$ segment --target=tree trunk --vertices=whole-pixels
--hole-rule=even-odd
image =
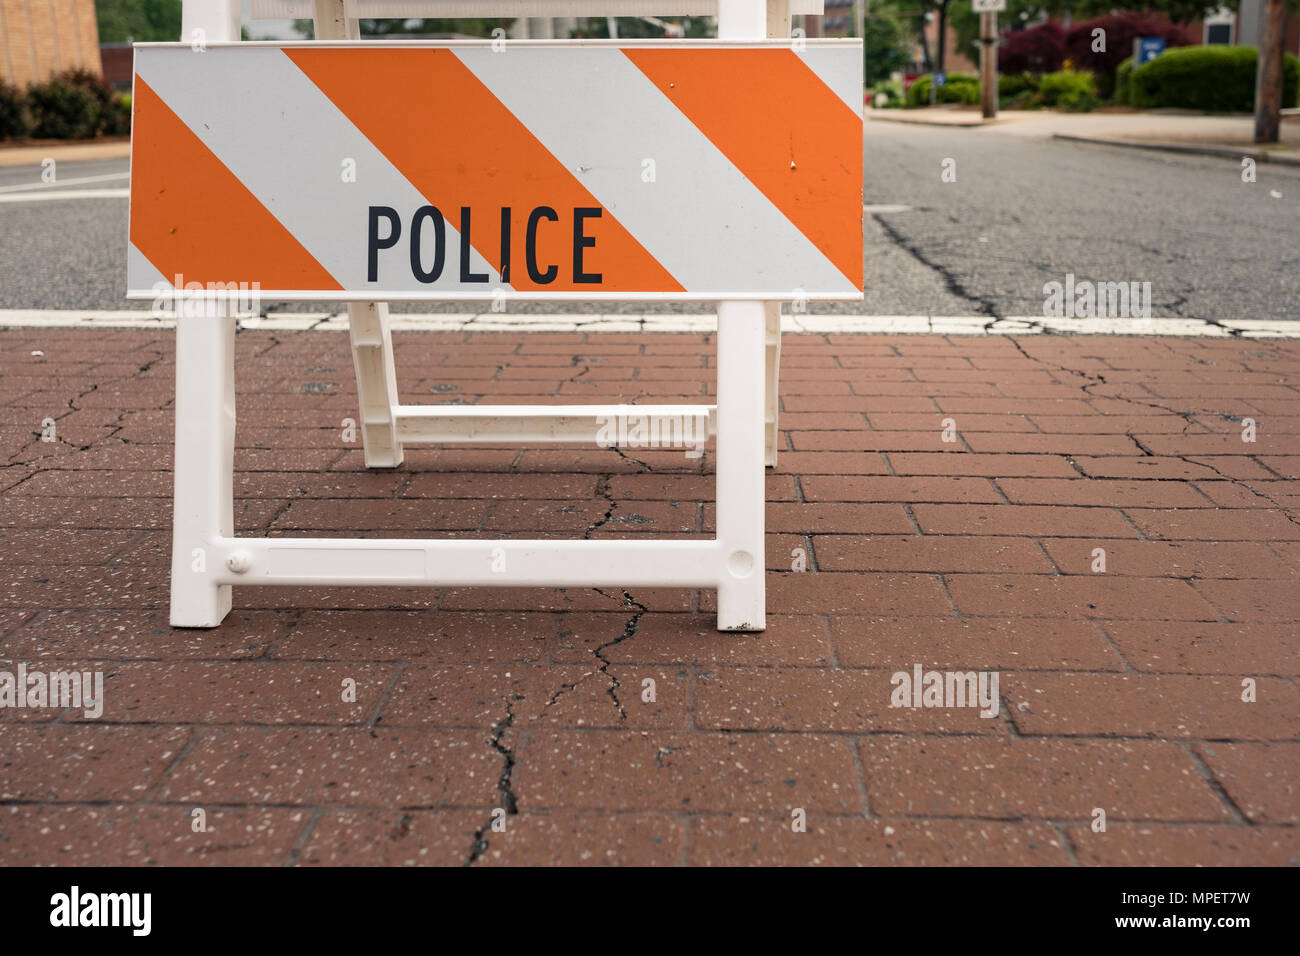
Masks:
[[[980,12],[980,83],[981,107],[983,119],[996,118],[998,105],[998,85],[996,65],[996,46],[994,42],[997,35],[996,22],[997,12]]]
[[[1286,26],[1286,0],[1266,0],[1258,38],[1258,61],[1256,85],[1254,143],[1275,143],[1279,141],[1281,104],[1283,88],[1283,60]]]
[[[943,0],[939,7],[937,49],[937,72],[945,72],[946,44],[946,29],[949,0]]]
[[[924,66],[926,72],[931,72],[933,68],[929,47],[927,31],[928,24],[924,17],[925,11],[923,7],[921,21],[920,38],[922,49]]]

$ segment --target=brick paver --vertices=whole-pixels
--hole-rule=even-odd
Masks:
[[[666,589],[236,589],[236,609],[218,630],[178,632],[167,625],[174,357],[170,332],[9,330],[0,372],[0,669],[102,671],[103,715],[72,708],[0,708],[0,862],[63,864],[787,864],[1300,864],[1300,345],[1290,341],[1152,338],[789,336],[783,341],[781,462],[767,478],[769,628],[759,636],[715,633],[713,593]],[[240,333],[236,524],[243,533],[279,535],[702,536],[713,531],[713,461],[655,449],[412,447],[396,472],[366,472],[358,446],[343,442],[342,419],[357,416],[350,355],[339,333]],[[401,333],[394,338],[403,400],[464,403],[699,402],[714,394],[715,340],[700,335]],[[995,714],[958,706],[892,706],[899,682],[921,670],[998,673]],[[55,419],[55,441],[41,441],[43,419]]]

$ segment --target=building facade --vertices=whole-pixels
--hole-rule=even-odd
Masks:
[[[64,71],[81,68],[99,74],[101,68],[94,0],[0,0],[0,79],[22,88]]]

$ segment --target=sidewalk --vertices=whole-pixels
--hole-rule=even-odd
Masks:
[[[130,139],[118,138],[83,141],[46,141],[33,145],[4,144],[0,149],[0,167],[8,166],[40,164],[45,158],[53,158],[59,162],[65,162],[122,158],[130,156]]]
[[[2,399],[0,668],[103,670],[105,711],[0,708],[0,864],[748,863],[1296,865],[1300,850],[1300,342],[1211,338],[793,335],[784,338],[780,466],[767,477],[769,630],[754,636],[713,631],[713,593],[669,590],[235,589],[235,611],[216,631],[174,631],[167,626],[174,335],[166,331],[29,329],[6,331]],[[707,535],[713,525],[711,460],[637,449],[413,447],[397,472],[366,472],[357,446],[341,443],[341,420],[357,415],[348,339],[341,332],[241,331],[236,525],[243,534],[533,536]],[[395,337],[400,385],[408,402],[696,401],[713,390],[714,340],[697,334],[402,332]],[[892,674],[923,670],[998,671],[1001,708],[991,720],[969,707],[891,708]],[[38,440],[44,418],[56,418],[56,442]],[[491,830],[494,808],[506,809],[506,832]],[[1243,418],[1255,420],[1256,442],[1243,442]],[[790,828],[802,808],[808,832]]]
[[[1068,113],[1049,110],[1002,110],[994,120],[984,121],[978,109],[946,106],[911,110],[864,110],[867,120],[955,128],[985,128],[1001,134],[1042,138],[1053,138],[1185,152],[1197,152],[1234,157],[1250,156],[1268,161],[1300,164],[1300,116],[1288,115],[1281,120],[1280,144],[1261,148],[1253,143],[1253,118],[1246,115],[1208,115],[1170,111]]]

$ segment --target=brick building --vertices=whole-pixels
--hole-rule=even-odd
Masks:
[[[44,80],[55,73],[83,67],[99,75],[101,68],[94,0],[0,0],[0,79],[21,87]]]

